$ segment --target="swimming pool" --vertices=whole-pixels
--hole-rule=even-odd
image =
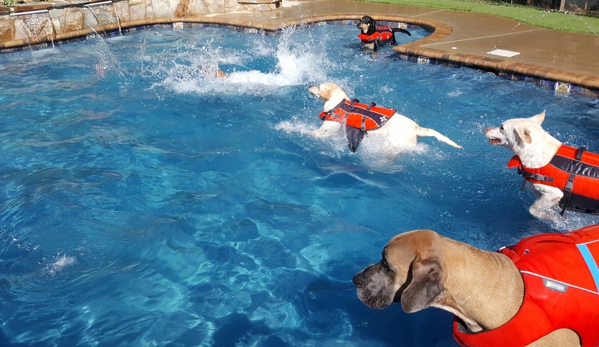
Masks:
[[[597,221],[596,217],[567,213],[567,220],[552,224],[536,220],[526,212],[533,199],[532,192],[520,192],[521,179],[505,166],[512,154],[487,143],[482,131],[509,118],[533,115],[547,109],[546,129],[565,143],[599,151],[599,106],[597,100],[551,92],[527,83],[506,81],[492,74],[403,61],[387,47],[375,55],[360,50],[355,25],[288,29],[278,36],[245,34],[222,28],[171,29],[155,28],[105,40],[96,37],[52,49],[1,55],[0,118],[0,185],[0,239],[1,345],[73,346],[456,346],[451,336],[451,315],[435,309],[407,315],[398,304],[381,311],[369,309],[357,299],[351,278],[358,270],[379,260],[382,247],[395,233],[425,227],[478,247],[493,250],[536,232],[574,229]],[[452,138],[466,149],[460,151],[429,138],[422,139],[415,152],[401,155],[394,163],[381,163],[374,155],[376,148],[350,154],[344,139],[315,140],[305,133],[318,127],[321,103],[308,94],[307,86],[331,80],[344,87],[351,97],[389,107]],[[396,35],[400,43],[426,36],[425,30],[411,29],[413,36]],[[214,78],[204,72],[219,67],[230,75],[225,79]]]

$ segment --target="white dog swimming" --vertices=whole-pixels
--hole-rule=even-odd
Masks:
[[[431,136],[442,142],[459,149],[463,148],[435,130],[421,127],[411,119],[397,113],[392,109],[380,107],[373,104],[369,105],[352,102],[343,90],[333,83],[325,83],[309,87],[309,92],[324,103],[323,111],[319,116],[324,122],[320,128],[314,131],[312,135],[318,138],[325,138],[340,135],[344,130],[349,142],[349,147],[352,152],[356,152],[362,139],[377,139],[383,143],[384,155],[389,159],[393,159],[400,153],[413,149],[417,144],[418,136]]]
[[[507,167],[518,167],[518,171],[523,177],[527,186],[536,194],[537,200],[529,207],[529,212],[537,218],[553,220],[557,219],[557,212],[553,207],[558,206],[562,209],[561,214],[567,209],[571,209],[589,213],[599,213],[599,155],[588,152],[582,147],[578,149],[564,145],[541,128],[542,123],[545,117],[544,111],[532,117],[506,120],[500,127],[485,129],[485,135],[491,144],[505,147],[511,150],[515,155],[509,163]]]

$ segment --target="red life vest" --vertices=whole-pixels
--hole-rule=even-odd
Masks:
[[[525,346],[545,336],[553,331],[564,328],[574,330],[579,336],[583,347],[599,347],[599,269],[597,265],[599,258],[599,224],[566,233],[548,233],[527,237],[514,246],[503,248],[499,251],[511,259],[519,270],[524,281],[525,291],[523,303],[516,315],[510,321],[495,329],[470,334],[458,318],[454,318],[453,330],[456,341],[464,346],[476,347],[481,346],[514,347]]]
[[[393,37],[393,33],[391,29],[387,26],[377,26],[375,32],[370,35],[364,34],[363,33],[357,36],[360,38],[362,42],[367,43],[373,42],[376,41],[380,41],[385,42],[389,40]]]
[[[373,103],[369,105],[365,104],[361,104],[356,100],[353,101],[345,100],[333,109],[327,112],[321,112],[319,118],[323,120],[333,121],[346,124],[347,126],[361,130],[363,132],[379,128],[389,119],[395,114],[396,110],[377,106]]]
[[[547,185],[558,188],[565,193],[558,205],[564,210],[567,208],[582,211],[588,213],[599,213],[599,155],[594,153],[588,152],[583,148],[576,149],[568,146],[562,145],[554,156],[549,164],[540,168],[530,168],[523,166],[518,156],[512,157],[508,164],[508,168],[518,167],[518,173],[522,175],[524,179],[534,183]]]
[[[345,130],[348,141],[348,145],[351,152],[356,152],[359,145],[364,136],[367,131],[379,128],[390,118],[395,114],[396,110],[376,106],[374,103],[368,105],[364,104],[360,104],[358,100],[351,101],[345,100],[328,112],[321,112],[319,118],[323,120],[333,121],[341,123],[345,123]]]

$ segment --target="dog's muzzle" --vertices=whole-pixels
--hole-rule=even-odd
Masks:
[[[319,89],[320,87],[316,85],[314,85],[309,87],[309,93],[314,96],[317,97],[319,97],[320,92]]]

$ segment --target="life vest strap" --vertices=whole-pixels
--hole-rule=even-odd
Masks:
[[[576,152],[575,159],[579,161],[582,159],[582,156],[586,150],[586,147],[579,147]]]
[[[547,176],[539,174],[529,172],[524,170],[520,167],[518,169],[518,174],[522,175],[525,180],[534,180],[546,182],[553,182],[554,178]]]
[[[560,213],[561,216],[563,216],[565,212],[565,210],[569,207],[572,195],[572,193],[574,182],[575,175],[571,173],[569,176],[564,189],[565,198],[566,198],[561,212]],[[578,153],[577,156],[578,158]]]

